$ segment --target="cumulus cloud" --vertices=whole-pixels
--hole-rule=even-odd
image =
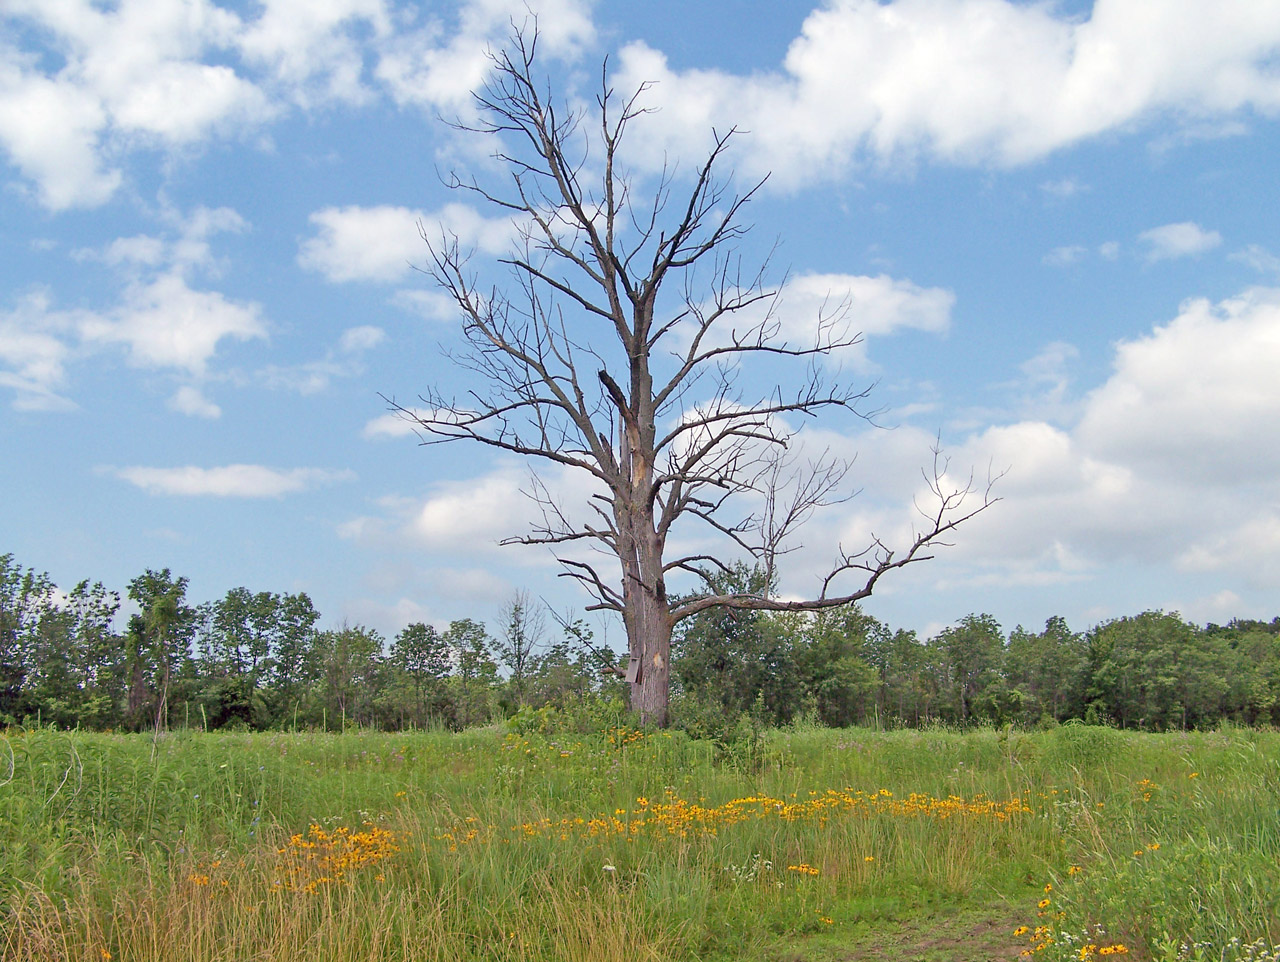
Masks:
[[[1112,377],[1092,394],[1076,433],[1089,449],[1111,459],[1121,459],[1169,481],[1194,477],[1221,483],[1246,483],[1280,475],[1280,450],[1261,439],[1280,436],[1280,392],[1275,391],[1275,371],[1280,370],[1280,288],[1256,288],[1215,305],[1201,298],[1185,303],[1177,317],[1146,336],[1117,345]]]
[[[80,327],[82,338],[92,344],[119,344],[126,348],[130,363],[140,367],[175,368],[196,376],[204,374],[220,343],[227,338],[243,341],[267,336],[259,306],[232,301],[218,292],[192,289],[179,273],[165,273],[148,282],[128,287],[122,305],[107,314],[90,316]]]
[[[205,468],[193,466],[162,468],[137,466],[108,470],[120,478],[151,494],[198,497],[275,498],[313,488],[320,485],[355,479],[354,473],[348,470],[333,470],[313,468],[277,469],[259,465],[233,464],[221,467]]]
[[[74,403],[59,393],[66,381],[66,365],[72,354],[68,334],[85,321],[87,315],[82,312],[60,312],[52,310],[49,297],[42,291],[25,296],[12,311],[0,312],[0,366],[0,385],[14,391],[13,407],[20,410],[63,410],[75,407]]]
[[[1243,0],[1221,0],[1209,15],[1193,0],[1134,7],[1123,0],[1098,0],[1084,19],[1047,5],[1001,0],[834,0],[811,12],[780,65],[744,76],[713,69],[674,70],[663,53],[637,41],[621,47],[614,80],[621,91],[656,80],[648,102],[662,110],[641,119],[638,157],[659,166],[665,157],[698,154],[712,127],[750,131],[746,173],[774,170],[781,185],[837,174],[864,158],[887,164],[924,158],[944,163],[1019,165],[1107,131],[1138,128],[1154,116],[1171,116],[1189,136],[1241,128],[1240,114],[1280,111],[1280,82],[1271,66],[1280,41],[1280,14],[1270,5]],[[397,103],[465,114],[491,66],[485,51],[502,44],[513,24],[537,17],[540,51],[569,62],[597,38],[588,0],[467,0],[450,16],[392,0],[266,0],[241,12],[208,0],[133,0],[105,6],[92,0],[11,0],[4,9],[32,50],[0,46],[0,145],[47,208],[100,205],[120,188],[126,156],[140,148],[171,152],[260,129],[293,109],[314,110],[335,102],[358,105],[383,94]],[[1044,185],[1053,196],[1070,196],[1079,186],[1071,177]]]
[[[487,51],[500,47],[510,34],[512,24],[525,24],[537,17],[539,51],[554,58],[571,58],[595,36],[588,0],[546,0],[532,5],[521,0],[474,0],[462,6],[456,24],[447,25],[433,19],[413,31],[402,31],[382,46],[375,74],[397,104],[423,106],[465,113],[471,108],[471,92],[483,84],[491,65]]]
[[[531,479],[528,464],[501,461],[474,478],[434,483],[426,494],[418,497],[389,496],[379,500],[379,513],[352,518],[339,526],[339,536],[362,543],[405,548],[439,554],[455,563],[461,549],[471,558],[501,556],[516,564],[553,565],[554,560],[544,547],[520,551],[499,545],[505,539],[525,535],[542,520],[541,507],[528,493],[535,487],[574,518],[601,488],[584,472],[562,467],[540,466],[536,483]],[[572,546],[561,546],[567,551],[580,552]],[[378,418],[380,427],[390,423]]]
[[[168,403],[171,409],[190,416],[201,417],[207,419],[218,419],[221,415],[221,408],[215,403],[206,398],[199,388],[192,385],[183,385],[173,396]]]
[[[858,338],[857,342],[832,353],[831,361],[864,370],[871,366],[866,354],[866,338],[883,337],[909,329],[943,334],[949,327],[956,295],[948,289],[921,286],[910,280],[883,275],[871,276],[846,274],[806,273],[791,277],[779,290],[775,297],[763,299],[720,321],[703,342],[704,346],[728,342],[731,330],[740,333],[765,321],[766,312],[779,329],[777,339],[795,347],[809,348],[821,339],[837,342]],[[674,332],[685,339],[692,336],[693,322],[691,318]]]
[[[98,99],[86,96],[80,87],[69,80],[44,76],[28,68],[29,61],[14,49],[0,44],[0,142],[14,164],[29,181],[35,182],[38,201],[45,207],[56,211],[79,206],[90,207],[103,203],[116,191],[122,180],[121,170],[106,163],[99,153],[99,135],[106,124],[106,112]]]
[[[835,274],[801,274],[790,280],[780,294],[784,328],[812,324],[824,305],[847,305],[847,319],[849,328],[866,336],[886,336],[905,329],[912,329],[938,333],[948,329],[955,296],[953,292],[940,288],[924,288],[909,280],[893,278],[886,275],[870,276]]]
[[[423,239],[456,238],[463,250],[474,249],[491,255],[506,252],[516,231],[510,218],[485,218],[470,206],[451,202],[434,213],[387,205],[368,207],[353,206],[324,208],[309,217],[317,232],[301,244],[298,261],[302,267],[319,272],[332,282],[363,281],[396,281],[410,273],[413,264],[421,264],[428,255]]]
[[[361,104],[374,94],[365,80],[366,47],[371,40],[376,46],[393,33],[393,12],[386,0],[263,0],[259,19],[245,25],[236,42],[248,63],[264,67],[290,98],[304,108],[332,101]]]
[[[717,70],[674,70],[661,52],[637,41],[621,49],[614,83],[623,91],[656,80],[646,103],[661,110],[642,119],[647,132],[636,157],[656,166],[667,156],[693,156],[705,147],[710,128],[750,130],[745,167],[753,174],[773,170],[779,184],[792,185],[839,173],[863,157],[885,165],[924,158],[944,163],[1019,165],[1107,131],[1131,128],[1158,114],[1204,120],[1251,109],[1270,114],[1280,110],[1280,82],[1270,64],[1280,42],[1280,10],[1243,0],[1214,5],[1212,15],[1191,0],[1138,7],[1120,0],[1098,0],[1085,20],[1058,11],[1053,5],[1016,3],[1009,0],[839,0],[810,13],[779,69],[740,76]]]
[[[0,42],[0,146],[31,184],[41,204],[53,210],[96,206],[108,200],[123,183],[121,157],[139,148],[172,152],[219,138],[239,137],[279,118],[292,107],[311,110],[333,103],[361,104],[383,91],[398,102],[437,107],[463,106],[490,66],[484,51],[506,38],[512,24],[537,14],[542,48],[552,56],[569,57],[595,35],[586,0],[546,0],[532,8],[520,0],[468,0],[451,24],[432,17],[415,25],[418,9],[392,0],[262,0],[243,15],[211,0],[130,0],[105,6],[92,0],[13,0],[5,4],[4,17],[18,23],[32,50],[19,50]]]
[[[949,443],[948,482],[962,488],[971,476],[980,492],[989,472],[1002,475],[993,492],[1003,500],[962,529],[955,548],[940,552],[940,561],[886,587],[890,594],[906,583],[921,589],[1063,584],[1091,579],[1122,564],[1165,565],[1165,573],[1199,572],[1268,590],[1280,587],[1280,458],[1270,439],[1280,435],[1280,397],[1274,389],[1274,371],[1280,368],[1280,290],[1257,288],[1221,302],[1188,301],[1171,321],[1116,346],[1112,371],[1101,385],[1077,399],[1068,397],[1067,369],[1077,355],[1071,344],[1052,343],[1022,365],[1022,378],[1009,386],[1035,396],[1023,399],[1024,419],[984,426]],[[846,458],[857,455],[850,481],[861,494],[815,518],[788,559],[782,591],[796,596],[811,590],[831,563],[836,543],[857,550],[878,536],[891,546],[907,545],[921,519],[915,508],[933,503],[919,472],[929,464],[935,433],[906,422],[892,431],[871,429],[855,434],[806,427],[793,447],[800,459],[825,451]]]
[[[519,474],[503,472],[474,481],[444,483],[437,486],[432,494],[415,509],[410,522],[410,531],[414,539],[425,547],[443,550],[458,544],[496,544],[503,539],[527,530],[527,520],[531,514],[529,501],[521,493],[523,480]]]
[[[1215,248],[1222,243],[1222,236],[1216,231],[1207,231],[1193,222],[1182,222],[1168,224],[1142,232],[1138,239],[1147,245],[1147,260],[1150,262],[1196,255]]]
[[[17,405],[32,408],[66,407],[70,402],[54,393],[64,382],[69,360],[122,349],[128,362],[135,367],[167,371],[192,382],[180,387],[168,404],[173,411],[203,417],[216,417],[217,406],[204,397],[196,383],[202,381],[225,341],[263,339],[268,334],[259,304],[231,299],[219,292],[201,289],[196,283],[198,275],[218,275],[220,268],[209,242],[216,233],[248,230],[248,225],[234,210],[199,208],[185,216],[169,210],[164,215],[174,230],[161,236],[141,235],[118,238],[99,249],[84,248],[72,251],[73,260],[95,260],[116,269],[123,282],[118,302],[93,310],[58,311],[44,291],[27,295],[15,312],[0,315],[0,364],[11,368],[0,372],[0,383],[17,391]]]
[[[1183,305],[1177,317],[1147,335],[1117,344],[1111,377],[1084,397],[1072,422],[1061,428],[1036,420],[988,427],[963,443],[955,453],[955,463],[1009,467],[996,492],[1005,499],[973,525],[961,541],[960,554],[1000,570],[1019,564],[1055,571],[1059,549],[1078,564],[1101,565],[1124,560],[1171,559],[1182,570],[1228,572],[1251,583],[1280,587],[1280,523],[1274,507],[1280,500],[1280,453],[1267,441],[1280,433],[1280,397],[1274,389],[1274,372],[1280,364],[1280,290],[1257,288],[1217,304],[1197,299]],[[886,459],[872,436],[859,463],[901,478],[909,473],[909,458],[898,448]],[[1058,361],[1044,357],[1051,371]]]
[[[200,142],[213,135],[231,133],[270,119],[275,111],[258,87],[218,58],[232,47],[241,22],[234,14],[205,0],[155,0],[127,2],[105,8],[88,0],[47,3],[36,0],[14,0],[6,5],[6,16],[27,22],[47,44],[46,57],[22,56],[5,49],[0,70],[0,141],[23,173],[37,184],[41,203],[52,209],[98,205],[110,197],[122,181],[121,171],[105,162],[109,155],[139,147],[175,148]]]

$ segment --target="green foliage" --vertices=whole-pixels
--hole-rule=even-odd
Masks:
[[[319,614],[306,595],[233,588],[217,601],[194,606],[187,599],[187,579],[151,569],[128,584],[139,612],[117,627],[120,596],[85,580],[63,595],[49,577],[0,555],[0,723],[140,731],[184,727],[255,730],[364,726],[390,730],[480,727],[502,718],[552,706],[568,716],[627,693],[611,653],[596,646],[589,625],[569,618],[549,632],[526,596],[509,603],[495,639],[480,621],[459,618],[444,630],[422,623],[409,624],[389,642],[361,624],[318,631]],[[681,622],[673,641],[671,724],[724,746],[745,743],[752,726],[806,723],[830,726],[1050,728],[1071,720],[1149,730],[1208,728],[1227,721],[1247,725],[1280,725],[1280,622],[1239,621],[1199,628],[1174,613],[1152,612],[1107,622],[1081,634],[1053,616],[1037,634],[1018,626],[1006,636],[992,615],[971,613],[929,639],[891,628],[854,605],[815,613],[774,613],[713,609]],[[741,565],[711,578],[715,591],[769,593],[762,570]]]

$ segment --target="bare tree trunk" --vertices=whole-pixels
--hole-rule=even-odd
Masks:
[[[636,671],[631,684],[631,708],[640,715],[642,725],[664,727],[668,724],[670,664],[670,648],[673,626],[661,571],[661,555],[657,553],[657,536],[650,534],[649,538],[639,538],[638,562],[635,566],[637,576],[634,580],[628,579],[632,590],[627,621],[629,655],[636,660]]]

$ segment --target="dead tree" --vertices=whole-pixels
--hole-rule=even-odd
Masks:
[[[535,474],[531,494],[542,508],[542,523],[504,543],[551,545],[566,574],[584,584],[596,600],[590,609],[619,612],[627,632],[632,706],[648,724],[667,724],[670,637],[675,623],[711,606],[775,611],[820,610],[865,599],[885,573],[924,559],[955,527],[992,503],[988,491],[945,486],[945,465],[936,460],[920,531],[896,550],[876,538],[858,552],[841,550],[813,598],[790,602],[760,594],[706,594],[677,603],[668,593],[668,578],[678,572],[709,578],[731,556],[751,555],[770,570],[798,527],[817,509],[841,500],[849,464],[826,456],[799,468],[785,456],[796,429],[787,420],[835,409],[858,414],[867,389],[852,389],[830,375],[824,357],[858,343],[860,336],[847,330],[848,304],[835,305],[814,319],[812,342],[792,345],[781,338],[776,288],[766,286],[767,261],[745,273],[736,245],[745,231],[738,218],[761,184],[734,195],[716,174],[735,131],[715,135],[708,155],[685,181],[665,170],[645,203],[637,202],[619,154],[630,124],[643,113],[644,86],[622,100],[609,88],[605,69],[592,118],[560,107],[534,72],[536,32],[516,31],[507,49],[493,54],[491,80],[476,96],[479,120],[463,127],[492,136],[509,178],[501,187],[453,177],[450,185],[513,217],[520,235],[505,263],[514,279],[510,290],[481,288],[456,237],[424,235],[431,257],[426,271],[457,304],[466,345],[452,356],[483,385],[460,398],[434,388],[420,397],[426,409],[391,405],[417,424],[425,443],[468,440],[591,476],[595,489],[576,521]],[[743,367],[763,361],[804,368],[793,386],[755,390]],[[723,551],[667,556],[672,534],[700,525],[723,543]],[[620,566],[617,576],[575,546],[586,543]]]

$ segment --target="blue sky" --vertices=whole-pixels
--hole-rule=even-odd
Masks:
[[[895,625],[930,633],[974,610],[1034,628],[1058,614],[1077,627],[1159,606],[1199,621],[1276,616],[1280,571],[1280,252],[1280,5],[1258,1],[1028,4],[989,0],[798,3],[598,3],[553,0],[537,5],[544,67],[557,92],[589,103],[604,56],[616,90],[652,83],[626,155],[638,189],[650,186],[665,157],[687,173],[704,155],[712,129],[740,128],[727,168],[742,186],[771,175],[748,211],[747,260],[773,255],[787,331],[803,335],[825,296],[846,300],[865,345],[842,360],[847,377],[873,384],[882,429],[846,417],[820,420],[802,434],[805,450],[856,454],[858,497],[812,522],[789,559],[781,591],[805,595],[839,545],[906,538],[932,440],[940,434],[957,472],[1001,470],[1000,503],[966,527],[937,559],[888,579],[866,609]],[[202,601],[234,587],[310,593],[328,623],[361,622],[391,635],[410,621],[490,616],[520,587],[565,609],[587,604],[543,550],[497,547],[529,522],[526,467],[464,446],[420,448],[379,398],[464,385],[440,349],[457,343],[457,321],[425,275],[417,222],[456,231],[475,252],[475,271],[495,281],[512,225],[441,185],[449,169],[493,178],[492,144],[447,128],[438,118],[468,114],[470,89],[526,4],[507,0],[438,4],[369,0],[119,0],[3,0],[0,22],[0,547],[66,586],[88,576],[120,589],[145,568],[171,567]],[[554,472],[543,479],[571,504],[583,486]]]

